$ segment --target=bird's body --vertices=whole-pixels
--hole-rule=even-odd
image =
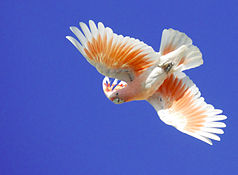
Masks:
[[[162,68],[158,67],[153,67],[155,68],[151,68],[151,70],[143,72],[143,73],[130,82],[128,82],[126,87],[118,90],[119,91],[113,92],[120,94],[120,98],[125,102],[140,100],[144,100],[151,96],[158,88],[163,82],[166,78],[167,76],[167,72],[165,72]],[[149,86],[147,82],[146,84],[146,79],[151,75],[149,74],[153,74],[154,70],[158,72],[158,78],[150,85]],[[112,101],[114,100],[113,95],[111,95],[111,99]]]
[[[192,44],[192,40],[183,33],[172,29],[164,29],[161,41],[160,52],[155,52],[151,47],[140,41],[133,38],[127,37],[113,33],[111,29],[98,22],[98,28],[93,21],[89,21],[90,30],[84,23],[80,23],[83,34],[78,28],[74,27],[70,28],[80,41],[80,43],[72,37],[68,36],[67,37],[89,62],[102,74],[106,76],[103,81],[103,89],[107,97],[116,104],[138,100],[146,100],[155,108],[162,121],[177,128],[178,130],[211,144],[213,143],[208,138],[217,140],[221,139],[216,134],[222,134],[224,130],[218,129],[226,126],[224,123],[218,121],[226,119],[226,116],[218,115],[223,111],[214,109],[214,107],[205,103],[197,87],[193,83],[182,71],[196,67],[203,63],[202,56],[200,50]],[[108,77],[117,78],[112,84]],[[122,81],[118,83],[117,79]]]
[[[127,86],[125,88],[118,90],[118,92],[124,101],[125,102],[140,100],[145,100],[152,96],[163,83],[166,78],[175,71],[173,68],[174,65],[166,64],[167,63],[163,64],[161,62],[161,56],[162,55],[158,54],[158,62],[157,62],[152,66],[145,71],[140,75],[136,77],[133,81],[129,82]],[[182,47],[177,50],[175,54],[178,55],[182,53],[182,56],[186,50],[186,47]],[[178,57],[180,58],[179,60],[183,57]],[[167,67],[171,66],[169,69]],[[173,62],[173,60],[170,61]]]

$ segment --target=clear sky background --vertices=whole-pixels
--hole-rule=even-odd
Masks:
[[[237,1],[179,1],[139,0],[131,1],[127,0],[109,1],[73,0],[61,1],[43,0],[39,1],[27,0],[22,1],[2,0],[0,4],[0,146],[0,175],[7,175],[159,175],[181,174],[186,175],[237,174],[238,164],[238,94],[237,90],[238,62],[238,24]],[[101,83],[103,78],[81,55],[65,37],[72,34],[68,27],[74,25],[78,26],[79,21],[88,22],[89,19],[102,22],[113,29],[116,33],[137,38],[152,46],[155,50],[159,49],[162,30],[170,27],[185,32],[202,51],[204,60],[204,65],[186,72],[199,88],[206,101],[223,110],[227,116],[225,134],[221,136],[221,142],[216,142],[211,146],[192,137],[188,136],[165,124],[159,119],[154,109],[145,101],[127,103],[120,105],[115,105],[106,98],[102,90]]]

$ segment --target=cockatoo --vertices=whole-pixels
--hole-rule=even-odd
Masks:
[[[207,104],[201,96],[199,90],[193,82],[182,71],[200,66],[203,62],[202,55],[199,49],[192,44],[192,40],[185,34],[176,30],[170,29],[164,29],[162,35],[160,50],[159,52],[154,51],[153,48],[138,40],[127,36],[118,35],[113,32],[111,28],[105,26],[100,22],[96,25],[91,19],[88,26],[84,23],[80,22],[81,31],[76,27],[70,27],[70,30],[74,33],[78,40],[70,36],[65,37],[76,47],[89,63],[93,65],[99,72],[105,76],[102,83],[104,92],[108,99],[116,104],[120,104],[126,102],[138,100],[146,100],[154,107],[162,121],[167,124],[173,126],[182,132],[192,136],[205,142],[212,145],[211,139],[219,141],[220,137],[215,134],[224,134],[222,128],[227,126],[221,121],[227,118],[225,115],[221,115],[222,110],[216,109],[211,105]],[[111,82],[109,77],[113,78],[116,80]]]

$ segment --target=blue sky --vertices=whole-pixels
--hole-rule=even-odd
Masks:
[[[238,72],[237,45],[238,35],[237,31],[238,23],[237,2],[233,1],[128,1],[89,1],[74,0],[60,1],[45,0],[37,1],[17,1],[3,0],[0,5],[0,38],[1,42],[0,47],[0,140],[0,175],[7,175],[98,175],[129,175],[186,174],[190,175],[205,174],[234,174],[238,167],[238,137],[237,78]],[[121,105],[114,105],[105,97],[101,87],[102,76],[87,62],[65,37],[72,34],[68,27],[72,25],[78,25],[79,20],[87,23],[89,19],[102,22],[113,29],[116,33],[137,38],[152,46],[155,50],[159,49],[162,30],[171,27],[184,32],[193,39],[194,44],[198,46],[203,53],[204,65],[186,72],[199,88],[206,101],[223,110],[227,116],[225,134],[221,136],[221,142],[216,142],[211,146],[182,133],[160,121],[154,109],[147,103],[143,101],[126,103]]]

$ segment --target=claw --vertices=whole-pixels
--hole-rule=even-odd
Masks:
[[[167,63],[169,64],[162,65],[162,67],[166,73],[170,72],[170,71],[174,65],[173,63]]]

